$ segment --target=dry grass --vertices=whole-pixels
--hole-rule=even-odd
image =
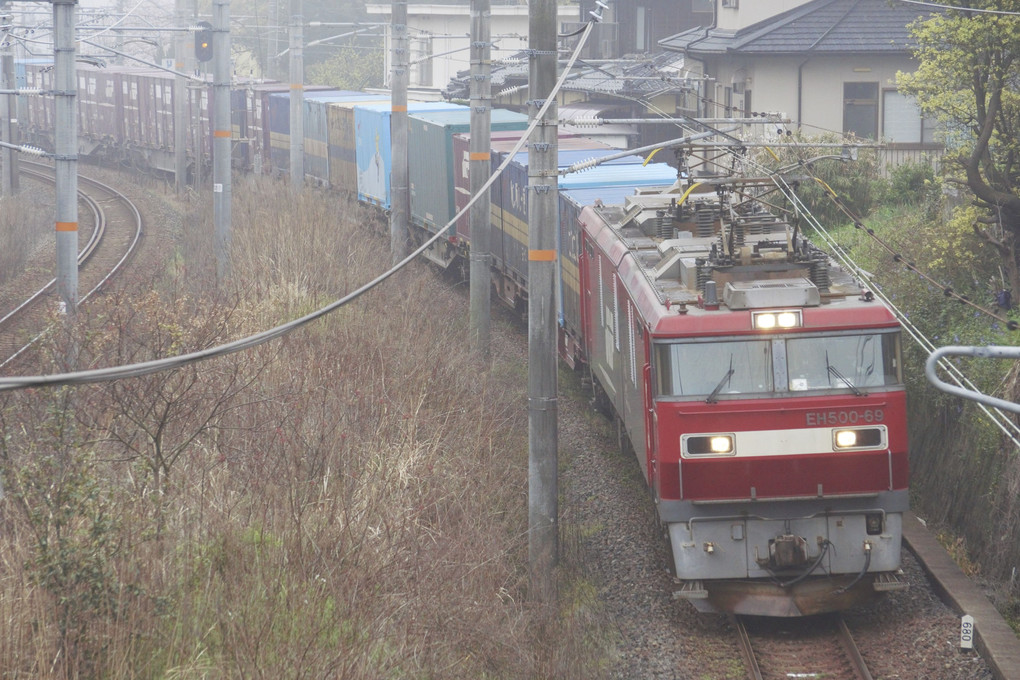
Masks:
[[[33,253],[52,232],[52,228],[46,229],[50,222],[46,213],[22,199],[16,198],[0,198],[0,242],[3,246],[0,250],[0,284],[5,283],[23,270]]]
[[[601,664],[591,590],[569,577],[560,612],[527,605],[526,474],[527,444],[525,375],[510,359],[479,367],[466,349],[466,301],[421,267],[412,267],[349,306],[265,347],[152,376],[60,391],[34,390],[2,396],[0,470],[7,495],[0,502],[0,676],[79,678],[461,678],[598,677]],[[198,208],[182,224],[204,225],[180,236],[178,257],[153,279],[126,284],[85,313],[76,337],[84,363],[104,365],[204,347],[269,327],[341,296],[388,266],[389,248],[367,228],[375,216],[317,192],[294,196],[278,185],[261,183],[235,192],[231,291],[214,295],[210,215]]]

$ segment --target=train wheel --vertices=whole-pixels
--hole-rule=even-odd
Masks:
[[[615,419],[614,410],[610,399],[598,380],[593,377],[592,381],[593,397],[591,402],[593,407],[601,414],[610,419]]]

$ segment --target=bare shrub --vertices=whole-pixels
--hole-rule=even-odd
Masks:
[[[38,203],[24,195],[0,198],[0,243],[5,244],[0,250],[0,284],[5,283],[23,270],[31,255],[41,244],[45,235],[49,235],[52,231],[45,228],[48,223],[41,211],[37,209]]]
[[[589,630],[582,588],[567,616],[526,606],[526,375],[513,358],[478,367],[466,344],[466,300],[416,264],[345,308],[258,349],[167,373],[76,390],[74,440],[81,444],[80,474],[99,490],[109,521],[104,553],[88,531],[80,535],[116,604],[98,621],[81,612],[73,621],[83,629],[101,622],[103,654],[91,654],[89,674],[105,677],[475,678],[588,677],[597,666],[578,627]],[[147,293],[114,292],[83,319],[78,341],[81,362],[96,366],[183,352],[260,330],[320,307],[388,268],[389,247],[364,228],[371,215],[319,192],[297,193],[268,182],[252,193],[235,194],[232,293],[200,296],[195,271],[182,256]],[[58,619],[44,613],[48,596],[21,566],[21,580],[0,577],[0,612],[17,602],[16,626],[0,635],[0,650],[25,660],[23,675],[45,675],[60,650]],[[0,501],[0,558],[8,565],[31,565],[42,554],[27,515],[11,512],[14,493]],[[5,480],[33,453],[28,431],[5,439]],[[54,479],[52,470],[22,469],[40,487]],[[75,526],[88,528],[91,505],[76,509]]]
[[[47,393],[20,395],[7,401],[0,417],[5,436],[0,454],[0,474],[5,482],[2,543],[6,574],[0,585],[0,602],[5,602],[5,636],[0,646],[11,652],[3,657],[21,668],[5,667],[5,673],[37,677],[92,677],[102,674],[126,618],[143,607],[144,596],[119,573],[122,546],[119,508],[114,505],[110,490],[96,474],[95,453],[74,423],[72,390],[65,389]]]

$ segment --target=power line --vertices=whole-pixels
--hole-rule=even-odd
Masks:
[[[142,376],[182,367],[189,364],[231,354],[254,347],[283,336],[353,301],[383,282],[405,267],[446,233],[457,221],[499,177],[527,141],[531,133],[555,98],[583,44],[582,40],[578,49],[540,111],[503,162],[492,174],[487,182],[449,222],[415,250],[388,270],[349,294],[320,309],[299,318],[254,335],[239,340],[183,355],[120,366],[67,373],[36,376],[10,377],[0,378],[0,392],[37,387],[48,387],[89,384]]]
[[[748,164],[755,166],[770,176],[776,185],[813,227],[815,231],[830,248],[830,254],[862,280],[869,280],[871,291],[891,309],[909,336],[925,351],[930,355],[937,350],[935,344],[910,320],[909,316],[899,309],[877,284],[868,273],[861,268],[813,215],[809,209],[780,175],[753,159],[745,159]],[[995,426],[1020,450],[1020,426],[1009,416],[998,409],[979,402],[978,406]],[[941,361],[940,365],[958,386],[967,388],[975,392],[979,391],[970,379],[953,362]]]

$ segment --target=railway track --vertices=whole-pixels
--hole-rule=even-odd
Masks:
[[[143,225],[139,211],[128,197],[114,188],[97,180],[78,175],[80,208],[79,235],[85,242],[78,255],[80,304],[84,303],[118,273],[135,251],[141,238]],[[49,259],[49,264],[37,261],[0,291],[0,368],[9,366],[46,332],[51,318],[56,281],[53,277],[53,251],[48,247],[36,255],[37,260]],[[52,167],[45,164],[21,161],[22,177],[51,185],[56,184]]]
[[[760,617],[731,616],[731,621],[736,631],[748,678],[752,680],[770,680],[793,678],[824,678],[828,680],[872,680],[872,676],[842,616],[837,614],[796,619],[776,619]]]

